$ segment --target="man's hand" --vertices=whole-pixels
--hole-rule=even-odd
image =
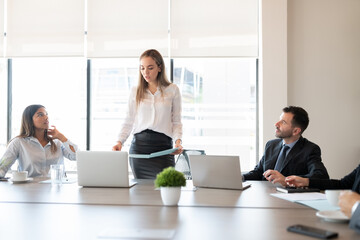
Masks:
[[[351,217],[352,213],[352,208],[354,204],[358,201],[360,201],[360,194],[357,193],[352,191],[342,191],[339,197],[339,205],[341,209],[342,212],[349,217]]]
[[[285,180],[286,184],[292,187],[305,187],[309,186],[309,180],[308,178],[304,178],[292,175],[293,176],[289,176],[285,178]]]
[[[274,184],[276,183],[280,183],[282,186],[286,186],[285,177],[281,173],[276,170],[274,170],[268,169],[270,170],[265,171],[263,175],[267,180]]]

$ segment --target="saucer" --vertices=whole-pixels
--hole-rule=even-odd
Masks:
[[[316,214],[317,217],[321,218],[326,221],[331,222],[345,222],[349,221],[349,218],[340,210],[336,210],[334,211],[318,211]]]
[[[25,183],[33,180],[33,178],[28,178],[24,180],[14,180],[11,178],[12,179],[8,179],[13,183]]]

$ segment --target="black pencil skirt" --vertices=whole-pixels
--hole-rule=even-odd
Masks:
[[[129,149],[130,154],[148,154],[172,148],[173,146],[171,138],[162,133],[156,132],[148,129],[136,134],[135,134],[131,144],[130,151]],[[135,179],[155,179],[157,174],[163,170],[163,169],[171,166],[175,166],[175,159],[174,155],[165,155],[160,157],[150,158],[129,158],[130,165],[132,169]]]

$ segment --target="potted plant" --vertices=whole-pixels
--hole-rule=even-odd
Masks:
[[[178,171],[173,167],[168,167],[158,174],[157,175],[155,182],[155,186],[159,188],[160,188],[161,193],[161,197],[164,205],[171,206],[177,205],[180,198],[181,190],[181,186],[186,186],[186,180],[184,174]]]

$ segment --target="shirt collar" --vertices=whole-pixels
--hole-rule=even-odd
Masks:
[[[154,94],[150,93],[152,92],[148,89],[145,90],[151,95],[155,95],[154,96],[158,94],[159,94],[160,90],[160,88],[158,85],[156,92]]]
[[[39,140],[36,138],[32,136],[26,138],[33,142],[35,142],[39,144],[40,144]],[[50,141],[49,143],[48,141],[47,145],[44,146],[51,145]]]
[[[31,141],[35,142],[39,142],[38,139],[32,136],[30,136],[26,138],[29,139]]]
[[[282,141],[282,145],[285,145],[290,147],[290,149],[292,149],[294,145],[298,142],[299,139],[289,144],[285,144],[284,140]]]

